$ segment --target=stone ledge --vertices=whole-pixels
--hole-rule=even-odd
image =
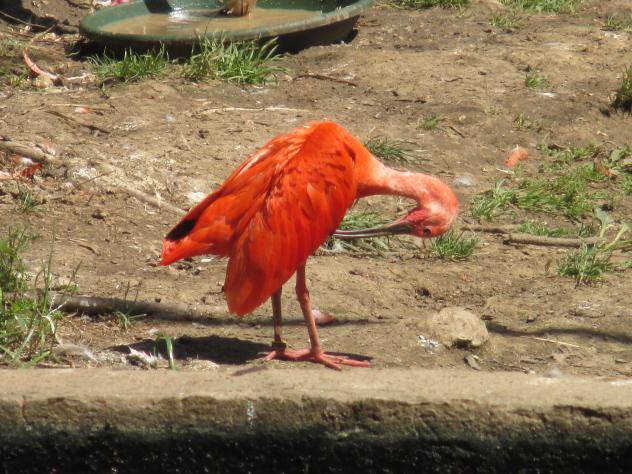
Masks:
[[[339,373],[318,367],[304,369],[277,367],[272,364],[247,372],[229,369],[212,372],[114,371],[95,369],[0,371],[0,465],[4,472],[112,472],[204,472],[311,472],[405,472],[415,466],[429,472],[461,471],[500,472],[523,470],[582,472],[632,472],[632,380],[603,380],[574,377],[548,378],[516,373],[484,373],[469,371],[398,369],[354,369]]]

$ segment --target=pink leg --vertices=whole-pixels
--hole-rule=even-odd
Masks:
[[[266,358],[267,360],[278,359],[282,359],[296,361],[308,361],[320,363],[332,369],[341,370],[339,364],[357,367],[370,367],[370,363],[366,361],[360,361],[339,356],[330,355],[323,352],[317,330],[310,302],[309,293],[306,285],[305,274],[305,267],[301,266],[297,271],[296,291],[298,300],[302,310],[307,327],[311,345],[311,349],[297,350],[288,350],[285,345],[280,336],[281,311],[280,310],[280,291],[274,294],[272,302],[275,330],[275,345],[274,349]],[[278,293],[278,298],[275,303],[275,297]],[[280,343],[277,348],[277,341]]]

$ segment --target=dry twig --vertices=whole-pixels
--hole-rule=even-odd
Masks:
[[[593,245],[603,241],[603,239],[597,238],[587,238],[583,239],[575,238],[561,238],[523,234],[517,233],[519,234],[509,234],[503,239],[503,243],[508,244],[521,244],[545,246],[579,248],[583,245]]]

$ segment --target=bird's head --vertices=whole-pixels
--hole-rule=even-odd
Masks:
[[[404,234],[424,238],[433,238],[441,235],[449,229],[458,215],[458,200],[451,188],[434,177],[432,185],[426,187],[424,197],[420,198],[417,206],[406,215],[388,225],[364,229],[346,231],[338,230],[333,234],[337,237],[343,239],[351,239]]]

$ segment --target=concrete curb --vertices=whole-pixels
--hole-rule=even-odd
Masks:
[[[332,371],[321,368],[285,369],[269,364],[250,370],[219,370],[215,372],[113,371],[94,369],[0,371],[0,466],[4,472],[413,472],[632,472],[632,380],[605,380],[571,377],[549,378],[513,373],[483,373],[471,371],[383,369]]]

